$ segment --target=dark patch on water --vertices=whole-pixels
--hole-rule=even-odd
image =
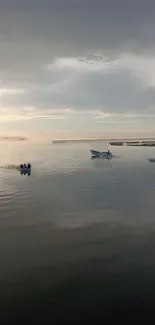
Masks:
[[[73,231],[65,230],[55,232],[49,224],[42,227],[37,226],[32,228],[18,229],[13,240],[11,231],[5,231],[2,237],[12,242],[11,254],[12,258],[12,263],[1,281],[0,301],[1,305],[1,324],[13,324],[74,324],[126,324],[154,324],[155,320],[154,304],[155,294],[155,260],[154,256],[155,244],[155,229],[151,225],[145,228],[126,227],[122,225],[99,225]],[[6,244],[4,250],[7,254],[8,248]],[[16,245],[14,239],[17,239]]]
[[[33,177],[22,177],[15,172],[1,172],[0,191],[0,254],[1,258],[0,277],[0,324],[63,324],[128,324],[144,325],[155,324],[154,302],[155,296],[155,224],[154,220],[155,202],[155,168],[146,159],[154,155],[153,149],[149,148],[116,148],[114,154],[122,158],[109,161],[94,161],[90,159],[89,147],[82,145],[75,144],[62,147],[41,146],[35,151],[34,145],[26,147],[22,143],[20,147],[9,145],[9,153],[6,160],[1,160],[1,165],[10,162],[26,161],[24,155],[33,158],[33,164],[36,168]],[[10,165],[8,169],[12,166],[16,169],[17,165]],[[105,145],[100,143],[101,149]]]

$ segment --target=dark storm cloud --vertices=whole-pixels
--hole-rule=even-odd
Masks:
[[[104,62],[104,54],[111,61],[126,54],[133,53],[138,57],[143,56],[147,57],[155,55],[155,1],[137,0],[133,1],[125,0],[88,0],[43,0],[0,0],[0,77],[3,87],[21,87],[27,90],[24,95],[4,97],[1,104],[5,107],[12,105],[11,107],[34,106],[40,109],[53,107],[58,108],[69,107],[80,110],[84,109],[91,110],[97,109],[111,111],[140,111],[152,108],[155,99],[154,88],[149,86],[144,89],[139,79],[134,76],[131,77],[130,69],[122,71],[117,70],[110,73],[101,71],[78,73],[74,71],[77,76],[72,81],[72,70],[53,69],[50,74],[45,71],[45,65],[53,63],[55,57],[80,56],[89,59],[94,52],[98,53]]]
[[[6,66],[23,67],[36,66],[42,62],[46,61],[50,61],[53,56],[58,55],[79,55],[83,54],[87,55],[89,51],[102,49],[110,55],[120,54],[124,51],[133,52],[137,53],[154,51],[155,37],[155,2],[151,1],[138,0],[132,1],[125,0],[95,1],[81,1],[77,0],[69,1],[64,0],[50,1],[46,0],[30,1],[1,0],[0,5],[0,25],[1,65]]]

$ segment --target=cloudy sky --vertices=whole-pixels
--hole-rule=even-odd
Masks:
[[[0,133],[23,133],[27,134],[35,132],[52,133],[53,137],[72,137],[121,136],[128,135],[155,136],[155,1],[146,0],[35,0],[0,0]]]

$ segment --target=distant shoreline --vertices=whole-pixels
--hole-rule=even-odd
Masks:
[[[131,138],[104,138],[84,139],[55,139],[53,140],[49,138],[45,140],[52,141],[52,144],[56,144],[75,143],[79,143],[96,142],[100,142],[104,141],[109,142],[110,145],[114,145],[121,146],[125,145],[132,146],[155,146],[155,138],[146,137],[142,138],[143,137],[138,138],[135,137]],[[0,136],[0,141],[25,141],[30,140],[30,139],[24,136]],[[41,137],[40,140],[42,140]]]
[[[124,144],[132,145],[130,144],[140,145],[142,142],[144,146],[145,145],[149,143],[155,143],[155,138],[147,138],[143,137],[145,138],[133,138],[115,139],[108,139],[104,138],[100,139],[78,139],[66,140],[68,139],[62,140],[52,140],[52,143],[55,144],[71,143],[86,142],[105,141],[109,141],[110,144],[115,145],[121,145],[121,147]]]
[[[0,136],[0,141],[24,141],[28,140],[28,138],[20,136],[19,137],[11,136]]]

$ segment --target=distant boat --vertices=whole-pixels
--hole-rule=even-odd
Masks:
[[[100,157],[111,158],[112,157],[112,153],[108,151],[106,152],[101,152],[94,150],[90,150],[91,153],[93,157]]]
[[[24,173],[30,173],[31,171],[31,166],[30,168],[26,167],[21,168],[19,165],[19,170]]]

